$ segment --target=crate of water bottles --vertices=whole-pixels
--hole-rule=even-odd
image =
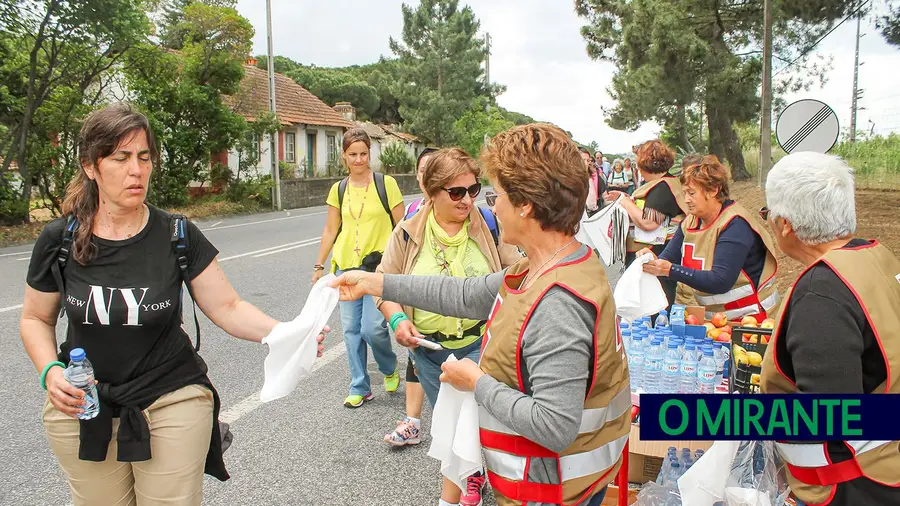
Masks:
[[[628,362],[634,404],[639,406],[638,393],[697,393],[712,394],[723,381],[730,355],[728,346],[713,342],[712,338],[691,336],[681,337],[673,332],[669,325],[667,312],[663,309],[652,326],[650,317],[643,317],[631,322],[621,320],[620,328]]]

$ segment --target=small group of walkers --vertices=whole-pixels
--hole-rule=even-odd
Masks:
[[[658,139],[637,147],[632,196],[618,179],[611,185],[599,166],[558,127],[531,123],[495,135],[477,162],[459,149],[428,150],[419,157],[417,175],[424,197],[406,208],[396,180],[370,170],[368,135],[357,129],[344,134],[342,153],[350,176],[333,186],[327,198],[328,215],[312,279],[334,272],[351,377],[345,406],[356,409],[374,398],[366,364],[370,346],[388,392],[398,391],[402,379],[389,334],[408,349],[405,417],[384,440],[398,447],[419,442],[424,397],[433,408],[442,382],[475,394],[485,468],[460,489],[445,479],[439,505],[478,505],[486,478],[499,505],[600,505],[619,468],[631,425],[631,400],[627,362],[605,268],[597,254],[574,239],[586,210],[616,200],[626,209],[633,224],[628,246],[631,258],[650,253],[656,258],[642,267],[662,281],[670,303],[676,301],[678,284],[689,286],[698,302],[735,320],[747,315],[780,316],[762,366],[762,390],[777,393],[898,393],[900,386],[889,374],[900,367],[900,260],[880,243],[853,238],[856,222],[852,169],[836,157],[802,152],[784,157],[767,176],[767,205],[759,213],[776,239],[729,195],[728,170],[713,156],[686,159],[679,177],[669,175],[675,154]],[[32,253],[21,320],[21,338],[48,394],[42,415],[50,446],[68,480],[74,505],[201,505],[204,473],[226,481],[218,397],[196,346],[181,327],[182,284],[212,322],[234,337],[259,343],[281,324],[239,297],[216,262],[217,251],[194,224],[144,203],[158,149],[146,117],[119,103],[89,115],[81,131],[79,151],[82,168],[68,186],[63,217],[46,225]],[[900,442],[849,441],[823,444],[778,443],[795,496],[807,504],[900,504]],[[69,350],[83,347],[93,364],[101,407],[97,418],[81,421],[85,393],[67,382],[63,373]],[[776,243],[782,252],[808,266],[782,302],[775,289]],[[61,304],[69,322],[65,342],[57,349],[55,331]],[[476,205],[484,175],[492,186],[485,209]],[[423,340],[440,345],[439,352],[419,345]]]

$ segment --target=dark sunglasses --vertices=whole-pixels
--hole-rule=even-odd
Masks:
[[[452,201],[456,202],[462,200],[467,193],[473,200],[480,194],[482,186],[480,183],[475,183],[467,188],[463,187],[441,188],[445,191],[447,191]]]
[[[764,206],[765,207],[761,207],[759,211],[759,215],[762,220],[767,222],[768,220],[769,215],[770,211],[768,207]]]

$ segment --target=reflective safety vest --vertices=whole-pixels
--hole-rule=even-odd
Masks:
[[[554,452],[520,434],[491,415],[489,406],[480,407],[480,435],[488,476],[499,506],[521,505],[527,502],[558,504],[582,504],[613,480],[619,467],[631,426],[631,400],[627,365],[612,296],[603,266],[593,252],[587,252],[581,259],[556,266],[542,275],[524,292],[518,289],[528,272],[529,260],[525,259],[511,267],[505,277],[487,325],[480,364],[482,371],[512,388],[530,395],[524,364],[522,338],[526,325],[543,325],[540,321],[530,321],[533,311],[544,295],[553,287],[560,287],[596,308],[593,358],[579,431],[573,443],[562,452]],[[558,470],[548,483],[535,483],[530,469],[539,463],[541,470]]]
[[[873,242],[866,246],[831,250],[805,270],[820,263],[828,265],[850,289],[863,310],[884,355],[888,373],[887,380],[870,393],[900,394],[900,383],[892,378],[891,372],[900,370],[900,260],[881,244]],[[900,441],[872,441],[855,440],[843,442],[854,455],[850,460],[835,462],[830,455],[827,444],[777,443],[776,448],[786,465],[789,483],[794,494],[807,504],[826,505],[833,499],[838,484],[862,477],[890,486],[900,486]],[[762,367],[761,388],[764,393],[798,393],[796,383],[785,371],[792,371],[791,363],[802,360],[802,356],[793,357],[788,354],[785,340],[789,322],[785,318],[790,306],[786,305],[767,348]],[[793,286],[785,299],[789,305]]]
[[[716,312],[724,312],[730,321],[739,321],[746,316],[755,316],[760,322],[775,312],[779,299],[776,283],[777,263],[774,246],[768,232],[758,227],[743,206],[735,202],[723,208],[713,222],[700,229],[699,218],[690,214],[681,225],[684,236],[681,264],[685,267],[697,270],[712,270],[715,251],[719,236],[734,219],[739,217],[744,219],[762,240],[766,249],[766,257],[758,289],[743,268],[733,286],[728,292],[721,294],[711,294],[695,291],[694,296],[699,304],[706,307],[706,319],[710,321]]]
[[[653,188],[660,184],[667,184],[670,190],[675,198],[682,213],[670,219],[669,224],[666,229],[666,241],[670,240],[673,236],[687,213],[687,206],[683,197],[682,186],[679,180],[675,177],[666,175],[660,179],[644,184],[634,191],[631,198],[640,209],[644,209],[645,201],[647,196]],[[626,248],[628,252],[636,252],[642,249],[653,245],[635,241],[634,236],[634,223],[630,227]]]

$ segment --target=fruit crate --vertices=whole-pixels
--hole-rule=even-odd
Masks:
[[[729,383],[730,393],[749,394],[759,393],[759,382],[753,382],[753,377],[761,374],[761,365],[739,364],[735,346],[739,346],[747,352],[758,353],[760,357],[764,357],[768,343],[772,335],[772,329],[752,327],[742,327],[738,326],[733,329],[731,342],[732,348],[730,356],[731,366],[731,379]]]

